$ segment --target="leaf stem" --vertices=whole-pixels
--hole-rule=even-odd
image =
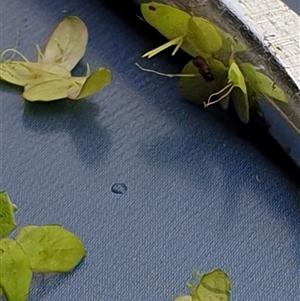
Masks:
[[[22,54],[17,50],[13,48],[11,48],[4,50],[1,54],[1,58],[3,58],[6,53],[11,52],[18,54],[24,61],[29,62],[29,60]]]
[[[219,91],[211,94],[206,102],[203,102],[204,108],[205,108],[211,105],[215,104],[219,102],[227,96],[228,96],[233,89],[234,87],[232,83],[230,83],[227,85]],[[210,101],[212,97],[220,94],[226,90],[226,89],[231,88],[226,93],[216,100],[212,102]]]
[[[175,55],[178,50],[181,46],[183,42],[183,36],[180,36],[176,38],[170,41],[169,41],[161,46],[158,47],[148,52],[143,55],[142,54],[142,58],[147,57],[150,59],[151,58],[160,52],[174,45],[176,45],[176,47],[172,54],[172,56]]]
[[[136,66],[143,71],[153,73],[158,75],[163,76],[170,78],[179,77],[184,77],[193,78],[197,76],[197,74],[170,74],[159,72],[155,70],[149,69],[144,68],[137,63],[135,63]]]

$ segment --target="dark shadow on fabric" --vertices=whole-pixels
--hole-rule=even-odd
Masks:
[[[4,81],[0,81],[0,89],[1,91],[17,95],[20,95],[20,98],[23,91],[23,88]],[[0,97],[2,97],[1,95],[0,93]]]
[[[61,100],[47,103],[37,102],[33,103],[25,102],[23,117],[23,123],[26,129],[43,134],[66,132],[70,135],[72,141],[76,146],[79,156],[84,164],[88,167],[100,164],[104,156],[108,153],[110,146],[109,138],[105,128],[100,125],[97,120],[98,119],[99,111],[98,105],[95,104],[86,100],[73,101],[71,100]]]
[[[41,297],[48,298],[44,295],[50,295],[54,292],[57,291],[62,284],[67,281],[69,277],[74,277],[76,273],[81,273],[80,269],[81,267],[84,263],[84,259],[80,261],[80,262],[71,273],[34,273],[33,276],[31,286],[37,288],[33,291],[29,292],[28,296],[28,300],[41,300]]]

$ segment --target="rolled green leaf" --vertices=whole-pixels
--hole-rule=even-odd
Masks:
[[[5,296],[8,301],[25,301],[29,290],[32,274],[29,261],[26,255],[18,243],[12,239],[8,238],[5,238],[0,241],[0,286]]]
[[[32,270],[40,272],[66,272],[73,269],[85,255],[85,250],[83,244],[77,236],[60,226],[56,225],[44,225],[39,227],[25,226],[16,236],[16,240],[20,245],[30,260],[30,266]]]
[[[14,211],[15,211],[17,207],[11,201],[6,191],[0,191],[0,238],[2,238],[8,235],[16,226],[15,218],[14,217]]]
[[[42,53],[41,62],[46,63],[55,63],[60,65],[71,71],[76,65],[83,56],[86,50],[88,39],[88,32],[84,22],[75,16],[68,16],[58,23],[49,37],[47,42]]]
[[[195,295],[192,295],[193,301],[228,301],[230,297],[230,282],[228,277],[225,272],[220,269],[216,269],[204,274],[203,274],[201,278],[198,286],[195,292]]]

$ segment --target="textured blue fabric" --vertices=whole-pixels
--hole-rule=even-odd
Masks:
[[[296,204],[296,189],[299,173],[272,140],[246,129],[233,115],[225,113],[216,107],[205,111],[182,101],[177,92],[176,81],[141,72],[134,66],[135,62],[168,72],[176,72],[180,70],[168,51],[150,61],[139,59],[142,53],[158,45],[164,40],[144,23],[135,18],[132,7],[124,1],[1,0],[1,49],[15,45],[15,31],[19,29],[19,50],[30,59],[35,59],[34,43],[43,44],[52,27],[65,15],[75,14],[82,18],[88,27],[90,37],[87,51],[82,64],[76,72],[83,71],[84,63],[89,62],[92,69],[102,65],[113,69],[113,82],[102,91],[86,100],[48,103],[25,103],[20,96],[21,89],[1,82],[1,188],[9,191],[12,201],[19,206],[16,216],[19,225],[31,223],[58,223],[73,231],[83,239],[88,252],[87,256],[74,272],[59,277],[35,275],[28,301],[105,300],[172,300],[177,294],[187,292],[185,283],[194,268],[203,272],[220,266],[231,276],[233,301],[249,300],[260,301],[278,300],[297,301],[300,294],[300,214]]]

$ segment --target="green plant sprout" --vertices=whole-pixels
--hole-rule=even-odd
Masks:
[[[5,297],[8,301],[25,301],[29,290],[33,272],[68,272],[75,268],[86,253],[84,246],[80,239],[75,235],[61,226],[53,224],[40,226],[34,225],[29,225],[21,227],[14,238],[6,237],[16,226],[13,213],[16,208],[15,204],[12,204],[6,191],[0,191],[0,227],[1,231],[0,248],[0,287]]]
[[[190,295],[180,295],[176,297],[173,301],[229,301],[230,297],[230,282],[229,278],[225,272],[220,269],[215,269],[201,275],[197,271],[193,271],[191,279],[187,283],[187,285],[190,290]]]
[[[31,62],[17,50],[13,48],[4,50],[1,54],[2,60],[6,53],[18,54],[23,59],[20,61],[13,61],[12,58],[0,61],[0,79],[16,85],[24,87],[23,98],[29,101],[51,101],[64,98],[77,99],[83,98],[95,93],[106,86],[111,80],[111,71],[103,67],[98,68],[91,75],[89,66],[87,63],[87,75],[79,77],[72,76],[71,72],[83,56],[86,50],[88,39],[88,32],[86,27],[82,20],[75,16],[68,16],[58,23],[47,40],[43,52],[40,49],[39,45],[36,45],[37,58],[37,62]]]
[[[145,21],[155,28],[170,41],[159,47],[145,53],[142,57],[146,57],[151,58],[165,49],[174,45],[175,49],[172,54],[173,56],[180,48],[195,58],[186,64],[180,74],[166,74],[153,70],[144,68],[136,64],[141,70],[172,78],[173,77],[179,77],[178,85],[181,96],[186,100],[196,103],[203,103],[205,108],[218,102],[225,111],[228,107],[231,100],[238,116],[241,121],[246,124],[249,122],[249,113],[251,106],[258,104],[261,96],[283,102],[287,104],[288,101],[283,91],[278,87],[276,83],[264,74],[260,72],[252,65],[246,62],[241,62],[234,57],[237,52],[242,52],[246,50],[246,46],[237,38],[225,32],[220,28],[204,18],[196,17],[174,7],[160,3],[152,2],[141,4],[141,12]],[[209,77],[201,72],[201,64],[212,73]],[[195,59],[201,57],[200,64],[200,68],[195,63]]]

